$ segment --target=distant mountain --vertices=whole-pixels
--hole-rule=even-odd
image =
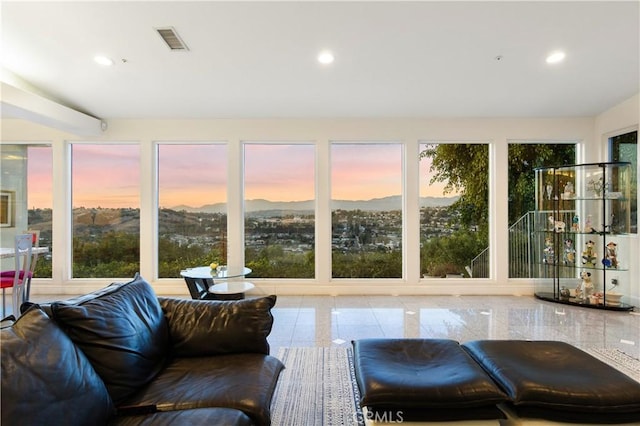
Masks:
[[[332,208],[346,210],[381,211],[399,210],[402,206],[401,196],[391,196],[387,197],[379,198],[368,200],[332,200]],[[301,211],[312,212],[314,209],[314,200],[288,202],[272,201],[260,199],[246,201],[245,206],[247,212],[282,211],[303,212]],[[177,211],[213,213],[226,213],[226,203],[217,203],[215,204],[209,204],[198,207],[183,205],[174,206],[170,209]],[[460,198],[456,196],[454,197],[420,197],[420,207],[448,207]]]
[[[450,206],[456,202],[461,197],[457,196],[451,197],[420,197],[420,207],[446,207]]]

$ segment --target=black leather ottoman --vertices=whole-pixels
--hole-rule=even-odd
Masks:
[[[457,341],[441,339],[365,339],[353,341],[355,372],[361,395],[360,405],[365,409],[365,420],[371,420],[375,423],[403,423],[409,421],[431,422],[454,421],[458,424],[468,420],[490,420],[485,424],[498,424],[498,419],[506,417],[495,405],[507,401],[506,396],[483,370],[461,347]]]
[[[621,372],[581,350],[564,342],[552,341],[482,340],[465,343],[462,346],[506,392],[510,399],[506,412],[515,413],[512,424],[523,424],[522,419],[544,419],[549,421],[588,424],[638,423],[640,419],[640,384]]]

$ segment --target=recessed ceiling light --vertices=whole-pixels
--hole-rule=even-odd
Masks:
[[[327,50],[320,52],[317,58],[318,62],[325,65],[333,63],[335,58],[334,57],[333,53]]]
[[[114,64],[113,60],[105,56],[101,55],[98,55],[94,57],[94,61],[98,64],[104,66],[110,66]]]
[[[552,64],[558,63],[563,61],[565,58],[565,53],[561,51],[556,51],[554,52],[553,52],[547,56],[546,61],[547,63]]]

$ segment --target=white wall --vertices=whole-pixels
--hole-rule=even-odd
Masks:
[[[153,220],[155,210],[153,201],[154,179],[153,142],[158,141],[228,141],[230,158],[239,158],[241,141],[316,141],[318,145],[318,195],[328,194],[329,143],[334,140],[388,140],[405,142],[407,157],[417,155],[420,141],[484,141],[490,143],[490,155],[493,166],[490,172],[490,209],[492,278],[475,280],[422,280],[419,273],[419,235],[411,233],[404,236],[406,267],[405,278],[372,282],[365,280],[331,280],[328,271],[320,269],[314,280],[254,280],[258,287],[257,293],[301,294],[533,294],[533,284],[527,280],[508,280],[507,255],[504,249],[508,244],[507,219],[507,149],[509,141],[578,141],[579,162],[605,158],[602,137],[609,132],[638,125],[637,96],[630,100],[597,117],[564,118],[506,119],[366,119],[180,120],[110,120],[108,130],[98,137],[79,137],[20,120],[5,119],[2,123],[2,142],[49,141],[53,144],[54,172],[54,261],[53,278],[44,285],[34,285],[34,291],[73,294],[107,285],[111,280],[69,280],[69,257],[59,258],[65,253],[70,253],[69,200],[68,141],[135,141],[141,144],[141,273],[162,293],[186,294],[185,284],[179,279],[154,279],[155,230]],[[418,195],[419,172],[417,162],[407,161],[405,191],[407,196],[405,221],[410,229],[418,229],[419,220]],[[242,199],[241,188],[229,188],[229,218],[241,212]],[[330,215],[320,205],[316,226],[330,236]],[[330,244],[318,241],[318,264],[330,264]],[[229,239],[242,234],[241,224],[230,221]],[[242,259],[242,246],[229,244],[230,258]],[[231,161],[228,167],[231,176],[243,176],[238,161]],[[637,268],[633,273],[637,283],[639,274]]]

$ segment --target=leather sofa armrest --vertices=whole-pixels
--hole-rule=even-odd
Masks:
[[[273,317],[270,311],[276,302],[276,295],[264,297],[229,301],[217,301],[168,298],[158,298],[167,319],[174,355],[180,357],[188,357],[218,355],[237,353],[254,353],[269,354],[269,346],[267,339],[273,324]]]

